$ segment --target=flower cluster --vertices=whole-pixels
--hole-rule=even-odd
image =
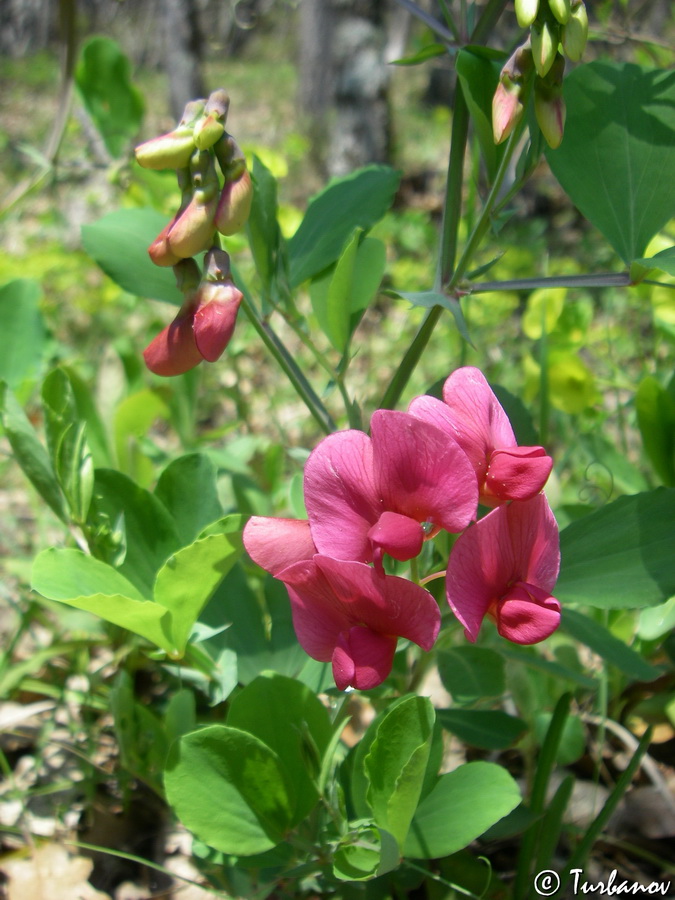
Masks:
[[[565,106],[562,94],[562,84],[565,65],[564,55],[559,51],[560,44],[567,58],[577,63],[582,57],[588,36],[588,17],[583,0],[515,0],[515,11],[519,26],[531,29],[527,40],[515,50],[502,69],[499,83],[493,98],[492,112],[494,140],[499,144],[509,136],[522,116],[534,75],[534,108],[537,122],[546,141],[553,148],[559,147],[563,137],[565,117]]]
[[[458,535],[446,571],[446,598],[470,641],[475,641],[485,615],[493,618],[502,637],[526,645],[546,639],[559,624],[560,604],[551,594],[559,569],[558,528],[542,491],[553,465],[543,447],[519,447],[506,414],[479,369],[464,367],[452,373],[443,386],[443,401],[427,396],[415,397],[407,412],[379,410],[371,418],[371,435],[352,429],[326,436],[309,456],[303,476],[307,520],[252,516],[244,531],[244,546],[253,560],[287,585],[297,638],[311,657],[332,663],[337,688],[369,689],[381,683],[390,672],[399,636],[430,650],[440,630],[440,611],[432,595],[418,583],[385,573],[385,555],[402,562],[416,558],[424,545],[442,530]],[[476,522],[480,504],[493,509]]]
[[[136,148],[136,158],[141,166],[153,169],[175,168],[182,195],[180,209],[148,248],[151,259],[158,266],[172,266],[185,300],[173,322],[145,348],[144,357],[148,368],[157,374],[167,376],[181,374],[198,365],[202,360],[215,361],[225,349],[231,337],[242,295],[233,284],[228,256],[214,241],[216,231],[229,236],[243,229],[249,216],[252,199],[252,184],[243,154],[234,139],[224,130],[230,100],[224,91],[218,89],[206,99],[188,102],[181,120],[173,131],[148,141]],[[206,250],[202,274],[193,257]],[[224,182],[221,188],[216,163],[220,169]]]

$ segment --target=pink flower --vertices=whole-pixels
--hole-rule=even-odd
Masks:
[[[493,507],[510,500],[525,500],[533,497],[543,489],[552,468],[552,459],[541,446],[519,447],[507,415],[479,369],[472,367],[463,367],[452,373],[446,381],[443,390],[443,402],[428,396],[417,397],[410,404],[409,413],[433,424],[457,442],[471,461],[477,478],[481,504]]]
[[[144,357],[147,367],[157,375],[168,376],[181,374],[193,368],[203,360],[214,362],[219,358],[232,337],[239,307],[243,297],[232,281],[229,268],[229,256],[223,251],[214,247],[206,254],[204,264],[204,275],[196,290],[187,286],[185,301],[174,320],[157,335],[144,351]],[[188,279],[194,279],[193,270],[197,268],[192,260],[183,260],[175,269],[186,270]]]
[[[254,562],[273,575],[278,575],[282,570],[299,561],[311,559],[317,552],[311,536],[308,520],[253,516],[248,520],[243,533],[243,541],[247,552]]]
[[[311,535],[318,552],[340,559],[374,563],[381,573],[384,552],[401,562],[418,556],[425,537],[443,528],[453,532],[462,531],[475,515],[477,507],[477,491],[470,462],[457,443],[433,425],[403,412],[380,410],[371,417],[371,438],[356,429],[340,432],[325,437],[310,455],[305,468],[304,485]]]
[[[464,627],[467,638],[472,642],[476,641],[484,616],[488,615],[496,621],[498,631],[505,638],[519,644],[533,644],[545,639],[557,628],[560,620],[560,604],[551,594],[558,575],[560,561],[558,528],[545,496],[542,492],[529,500],[511,503],[495,509],[460,536],[453,547],[446,576],[446,591],[449,604]]]
[[[316,554],[312,559],[300,561],[282,570],[277,577],[286,584],[291,602],[294,626],[299,642],[310,656],[321,661],[331,661],[336,685],[341,691],[350,686],[366,691],[380,684],[391,670],[398,637],[404,637],[428,651],[434,645],[440,626],[440,612],[432,595],[420,586],[399,577],[379,575],[373,568],[362,563],[339,560]]]

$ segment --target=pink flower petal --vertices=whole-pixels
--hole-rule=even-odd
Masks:
[[[255,516],[250,518],[244,529],[243,540],[247,553],[260,566],[274,575],[291,565],[305,559],[310,559],[317,552],[311,537],[308,520],[301,520]]]
[[[502,636],[515,643],[528,645],[540,642],[550,636],[560,624],[560,603],[546,592],[532,585],[524,584],[519,582],[512,587],[508,594],[498,602],[496,614],[498,631]]]
[[[203,358],[196,346],[192,326],[192,315],[180,312],[173,321],[161,331],[143,351],[144,360],[148,369],[159,376],[173,376],[185,373],[199,364]]]
[[[340,559],[368,562],[372,560],[372,550],[368,536],[371,526],[378,521],[383,508],[376,492],[373,477],[371,440],[363,433],[356,430],[347,430],[330,435],[322,440],[311,454],[305,466],[304,481],[305,500],[314,541],[319,552]]]
[[[218,285],[216,289],[209,292],[215,295],[204,304],[199,306],[194,317],[194,332],[195,342],[201,354],[208,362],[215,362],[221,355],[230,341],[235,327],[238,310],[243,296],[233,285]]]
[[[464,626],[468,640],[475,641],[485,615],[507,594],[514,583],[523,582],[550,594],[557,578],[560,563],[559,540],[557,525],[544,494],[539,494],[530,500],[513,502],[506,506],[498,507],[462,534],[453,547],[446,576],[446,592],[448,601],[455,614]]]
[[[443,390],[443,398],[453,415],[460,434],[459,441],[468,454],[473,455],[468,448],[482,447],[485,455],[494,448],[509,448],[517,444],[509,419],[481,371],[474,367],[463,367],[454,371],[446,380]]]
[[[301,645],[313,658],[326,661],[331,659],[340,634],[356,625],[364,625],[381,634],[407,638],[428,651],[433,645],[440,629],[440,612],[435,600],[429,592],[406,579],[379,574],[371,567],[362,563],[339,560],[317,554],[312,560],[300,562],[280,572],[278,576],[287,586],[291,600],[295,630]]]
[[[551,472],[553,461],[546,453],[543,447],[535,446],[531,447],[521,446],[495,450],[490,456],[482,498],[491,497],[496,501],[490,504],[502,503],[508,500],[526,500],[532,498],[542,490]]]
[[[375,477],[385,508],[402,514],[420,522],[429,522],[453,532],[461,532],[476,514],[478,497],[476,481],[470,461],[457,443],[436,427],[408,413],[379,409],[371,419]]]
[[[373,555],[376,568],[382,572],[382,559],[384,552],[399,561],[406,561],[415,557],[420,553],[424,539],[424,532],[420,522],[397,513],[387,511],[383,513],[378,521],[368,532],[368,537],[373,548]]]
[[[362,691],[374,688],[385,680],[391,670],[397,643],[396,637],[380,634],[365,626],[357,625],[340,635],[332,657],[333,673],[337,688],[344,691],[349,685]]]

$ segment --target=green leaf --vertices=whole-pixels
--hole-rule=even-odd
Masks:
[[[573,522],[562,531],[560,536],[562,564],[559,578],[554,590],[555,595],[563,604],[572,603],[605,608],[637,608],[659,604],[675,593],[672,536],[675,532],[675,488],[660,488],[653,491],[622,497],[591,514]]]
[[[168,652],[173,648],[166,631],[170,615],[167,609],[147,599],[122,575],[113,567],[78,550],[51,548],[39,554],[33,564],[31,585],[34,590],[46,597],[95,614],[107,621],[140,635]]]
[[[648,375],[640,382],[635,399],[637,419],[645,450],[656,472],[665,485],[675,487],[675,381],[666,389],[653,377]]]
[[[231,569],[241,552],[239,547],[234,545],[225,534],[216,534],[198,540],[169,557],[157,574],[154,589],[154,601],[171,611],[167,632],[173,644],[168,654],[174,658],[182,656],[193,626],[218,585]]]
[[[668,633],[675,628],[675,596],[670,598],[666,602],[655,607],[643,609],[640,614],[637,635],[644,640],[652,640],[657,639]]]
[[[119,157],[123,155],[130,141],[138,132],[143,118],[143,101],[141,95],[131,82],[129,61],[115,41],[102,37],[93,37],[83,45],[80,58],[75,73],[75,82],[87,110],[103,139],[108,150],[113,157]]]
[[[446,856],[463,848],[516,807],[521,801],[519,789],[512,777],[500,765],[479,761],[463,765],[452,772],[441,776],[433,790],[419,805],[404,847],[405,857],[433,859]]]
[[[455,704],[471,703],[477,700],[501,695],[505,689],[504,661],[500,655],[491,649],[473,646],[461,646],[438,652],[437,659],[438,670],[443,685],[452,696]]]
[[[433,58],[444,55],[448,52],[446,45],[439,43],[432,43],[424,47],[415,54],[392,61],[388,64],[402,66],[414,66]]]
[[[546,149],[546,155],[553,173],[579,210],[601,231],[626,264],[642,256],[650,240],[675,214],[675,155],[671,152],[675,139],[675,77],[672,71],[642,68],[632,63],[597,61],[576,67],[564,80],[564,94],[567,110],[564,139],[558,150]]]
[[[568,766],[574,763],[584,754],[586,747],[586,735],[583,723],[577,715],[570,715],[565,719],[560,740],[556,749],[555,758],[558,765],[563,766]],[[540,746],[544,744],[553,716],[553,712],[538,712],[534,720],[534,734]]]
[[[45,379],[42,386],[42,403],[44,412],[47,442],[56,475],[69,504],[73,519],[78,523],[86,522],[92,496],[94,477],[92,457],[86,442],[86,423],[80,420],[74,395],[68,375],[62,369],[54,369]]]
[[[90,518],[94,521],[100,519],[124,530],[127,553],[119,570],[146,595],[150,596],[157,573],[171,554],[180,549],[181,543],[172,517],[157,497],[140,487],[126,476],[116,470],[100,469],[95,472],[94,494],[91,506]]]
[[[614,665],[628,677],[640,681],[651,681],[659,676],[660,671],[645,660],[637,652],[613,635],[605,627],[579,612],[568,608],[562,608],[561,629],[576,640],[584,644],[608,662]]]
[[[473,122],[487,170],[489,181],[493,181],[505,148],[505,144],[495,145],[492,124],[492,99],[498,84],[500,72],[506,55],[493,51],[488,54],[488,48],[480,47],[467,47],[460,50],[456,59],[456,68],[471,117]]]
[[[452,313],[459,332],[467,343],[472,344],[459,301],[434,291],[413,292],[389,291],[383,292],[388,296],[407,300],[413,306],[430,309],[436,306],[441,306]]]
[[[247,234],[257,273],[266,291],[270,292],[279,266],[282,262],[285,250],[283,240],[278,222],[277,183],[271,172],[258,157],[254,155],[252,171],[253,195],[252,205],[247,225]]]
[[[160,475],[154,493],[173,517],[176,525],[181,543],[186,545],[194,540],[204,528],[222,517],[222,507],[218,498],[215,467],[209,457],[201,453],[191,453],[180,457],[169,464]]]
[[[515,743],[522,735],[527,727],[524,721],[498,710],[453,709],[437,710],[437,717],[443,728],[455,735],[463,742],[471,746],[494,750],[503,749]]]
[[[0,382],[0,416],[5,433],[16,459],[26,476],[42,498],[63,522],[67,522],[68,518],[63,495],[49,458],[34,429],[11,390],[4,382]]]
[[[3,349],[0,355],[0,380],[4,380],[12,389],[18,387],[23,380],[36,374],[41,363],[45,346],[46,336],[42,315],[40,309],[41,291],[39,283],[30,279],[17,279],[0,286],[0,330],[3,340]]]
[[[61,370],[67,375],[75,400],[79,419],[85,421],[87,425],[87,440],[91,450],[95,467],[110,467],[112,463],[112,458],[107,430],[99,414],[90,388],[78,373],[71,367],[61,366]]]
[[[293,811],[292,824],[296,824],[306,817],[319,800],[316,785],[323,755],[331,738],[331,726],[327,711],[310,689],[298,681],[272,672],[266,672],[255,679],[232,700],[227,720],[228,726],[240,729],[256,736],[276,753],[285,772],[296,793],[296,803]]]
[[[340,178],[333,179],[326,188],[311,200],[302,222],[297,231],[288,243],[291,286],[296,287],[306,280],[315,276],[337,260],[348,238],[357,227],[367,230],[380,220],[391,205],[400,181],[400,173],[386,166],[372,165]]]
[[[647,273],[656,269],[675,277],[675,246],[663,250],[649,258],[640,258],[633,261],[632,265],[637,265],[646,270],[642,277],[645,277]],[[631,275],[633,270],[631,269]]]
[[[165,787],[168,801],[184,825],[208,845],[225,853],[245,856],[265,852],[280,843],[291,823],[294,805],[290,786],[285,782],[278,756],[264,743],[252,735],[234,728],[216,725],[199,730],[183,737],[171,747],[165,773]]]
[[[365,881],[394,870],[400,865],[400,856],[398,846],[393,836],[376,825],[370,819],[350,823],[350,831],[340,839],[333,854],[333,873],[336,878],[346,881]]]
[[[167,217],[152,209],[123,209],[109,213],[94,223],[82,226],[81,233],[83,246],[85,250],[108,276],[127,292],[137,296],[160,300],[179,305],[183,303],[183,296],[176,286],[173,270],[169,267],[161,267],[154,265],[147,252],[148,247],[167,224]]]
[[[412,696],[405,699],[387,712],[379,723],[368,754],[364,760],[364,770],[369,783],[367,798],[377,824],[392,834],[402,848],[420,797],[429,755],[435,718],[433,707],[427,698]]]

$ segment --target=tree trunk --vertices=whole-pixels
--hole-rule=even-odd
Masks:
[[[170,107],[175,118],[179,119],[187,102],[206,95],[200,68],[201,58],[201,42],[195,0],[165,0],[164,6],[165,40],[165,67],[169,80]]]

